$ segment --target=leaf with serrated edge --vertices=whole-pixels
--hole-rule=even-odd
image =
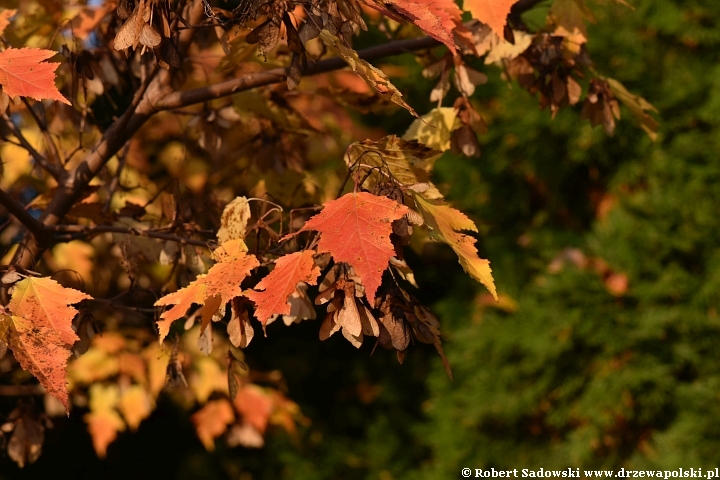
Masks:
[[[9,345],[22,368],[31,372],[48,392],[60,400],[68,410],[68,397],[66,379],[66,365],[70,352],[69,347],[79,339],[72,328],[72,321],[78,310],[69,305],[92,297],[79,291],[63,287],[55,281],[48,278],[28,278],[16,284],[8,306],[12,315],[10,324]]]
[[[33,325],[32,321],[21,317],[12,316],[12,322],[9,346],[21,367],[33,374],[48,393],[59,399],[67,410],[69,406],[66,379],[66,363],[71,354],[69,349],[65,348],[61,338],[57,331],[44,326]]]
[[[72,321],[78,311],[70,305],[92,297],[80,291],[64,287],[52,279],[46,278],[28,278],[16,284],[8,308],[13,315],[23,317],[31,321],[36,325],[42,325],[58,332],[63,342],[70,345],[79,339],[72,327]]]
[[[313,250],[300,251],[282,257],[277,260],[275,269],[258,283],[254,290],[247,291],[244,295],[256,304],[255,316],[264,325],[273,314],[283,315],[289,314],[291,305],[288,301],[289,296],[294,292],[299,282],[305,282],[314,286],[321,271],[313,262]]]
[[[457,48],[453,36],[453,30],[461,24],[461,18],[462,12],[453,0],[392,0],[385,2],[385,6],[392,6],[393,10],[400,13],[430,36],[443,43],[454,52]]]
[[[174,305],[171,309],[164,312],[157,322],[160,336],[161,344],[169,332],[170,326],[174,321],[184,316],[192,304],[209,305],[223,305],[234,298],[242,294],[240,284],[251,271],[260,265],[256,258],[242,250],[244,243],[238,239],[223,244],[214,252],[214,256],[219,262],[209,269],[207,274],[201,275],[186,287],[161,298],[154,305],[161,306]],[[207,308],[202,313],[202,329],[206,327],[217,308],[211,309]]]
[[[409,212],[407,207],[385,197],[381,197],[364,192],[345,194],[337,200],[326,202],[322,212],[309,219],[299,232],[310,230],[315,230],[321,233],[318,245],[318,253],[329,252],[337,262],[345,262],[352,266],[365,287],[368,300],[373,301],[384,271],[388,267],[389,261],[395,254],[390,238],[393,222]]]
[[[477,232],[477,227],[470,219],[461,212],[443,203],[433,203],[427,200],[420,195],[413,192],[413,197],[430,230],[430,237],[435,240],[440,240],[451,246],[458,256],[460,263],[468,274],[487,287],[497,301],[497,293],[488,260],[482,259],[478,257],[474,239],[467,235],[457,232],[457,230],[468,230]]]
[[[60,63],[44,61],[58,53],[54,51],[34,48],[8,48],[0,53],[0,84],[3,88],[3,92],[10,96],[27,96],[37,100],[49,99],[59,101],[71,106],[69,101],[59,92],[55,84],[55,71]]]
[[[454,108],[448,107],[437,107],[413,122],[402,137],[406,141],[415,140],[434,150],[443,151],[450,149],[452,132],[460,127],[461,123],[457,117],[458,112]]]
[[[463,0],[463,10],[469,12],[473,17],[490,26],[498,36],[502,37],[507,18],[510,13],[512,6],[520,0]]]
[[[382,172],[388,173],[397,181],[405,186],[409,186],[428,181],[430,176],[426,172],[414,167],[415,164],[438,157],[442,153],[415,141],[408,141],[391,134],[376,142],[369,140],[354,143],[349,146],[344,157],[345,163],[348,168],[363,165],[371,167],[379,167]]]

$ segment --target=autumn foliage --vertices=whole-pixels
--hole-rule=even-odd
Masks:
[[[433,181],[433,166],[442,153],[451,151],[475,162],[481,154],[478,136],[486,131],[482,105],[472,97],[494,69],[539,97],[540,106],[555,114],[561,107],[584,104],[578,113],[612,134],[622,102],[652,137],[657,128],[650,104],[594,69],[585,46],[587,10],[582,0],[555,0],[542,28],[530,29],[521,16],[536,3],[513,0],[444,0],[236,2],[234,9],[223,3],[188,0],[122,0],[99,5],[39,7],[59,36],[31,28],[38,20],[22,5],[0,11],[0,31],[6,39],[0,52],[0,172],[2,305],[0,309],[0,356],[33,376],[16,376],[13,385],[39,387],[31,394],[52,396],[62,404],[48,416],[81,407],[96,453],[103,458],[121,431],[133,431],[152,413],[160,395],[169,395],[189,411],[200,442],[210,451],[221,436],[229,446],[261,447],[272,426],[294,436],[304,417],[279,378],[248,369],[243,349],[278,318],[287,325],[316,319],[319,341],[339,333],[352,345],[392,349],[400,362],[421,343],[435,346],[450,378],[452,370],[443,353],[440,322],[420,300],[422,289],[405,257],[408,248],[420,255],[426,242],[447,243],[464,270],[499,299],[489,262],[477,248],[478,224],[448,203]],[[381,68],[379,59],[414,51],[436,107],[420,113],[393,83],[404,67]],[[11,456],[20,466],[37,458],[41,434],[29,439],[28,424],[39,430],[39,413],[19,404],[7,427]],[[400,137],[357,122],[357,113],[387,114],[399,108],[406,110]],[[368,49],[354,49],[355,41],[389,39]]]

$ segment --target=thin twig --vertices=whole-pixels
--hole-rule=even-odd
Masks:
[[[153,105],[158,111],[179,108],[220,98],[250,89],[286,81],[290,68],[277,68],[268,71],[249,74],[241,77],[217,84],[184,91],[170,93]],[[370,60],[430,48],[440,45],[438,41],[430,36],[406,40],[400,40],[358,51],[359,59]],[[325,73],[347,67],[345,60],[339,57],[335,57],[317,62],[303,71],[303,75],[307,76]]]
[[[51,163],[39,152],[31,144],[25,137],[20,130],[10,118],[7,114],[3,114],[2,117],[4,123],[18,139],[23,148],[27,150],[40,167],[46,171],[59,183],[64,180],[67,173],[65,170]]]
[[[10,214],[16,217],[18,221],[22,224],[37,238],[43,237],[45,233],[42,223],[26,211],[24,207],[3,190],[0,190],[0,203],[8,210]]]
[[[102,233],[114,233],[139,236],[159,239],[176,242],[185,245],[191,245],[203,247],[208,247],[208,242],[160,232],[153,230],[144,230],[128,227],[105,225],[93,226],[71,225],[53,225],[44,227],[45,231],[56,232],[55,239],[64,239],[61,234],[66,233],[75,238]]]
[[[0,385],[0,397],[17,396],[41,395],[47,392],[39,383],[34,385]]]
[[[58,190],[41,217],[42,224],[49,226],[57,224],[83,194],[90,182],[102,168],[148,120],[158,112],[187,106],[208,101],[242,91],[285,81],[290,70],[282,68],[260,73],[251,74],[230,81],[182,92],[173,92],[171,85],[172,74],[163,70],[141,89],[142,93],[136,96],[132,106],[106,130],[103,136],[83,160],[71,171],[67,174],[67,181]],[[423,49],[432,48],[440,44],[430,36],[415,39],[394,41],[386,44],[359,51],[359,58],[370,60]],[[39,255],[43,246],[28,238],[26,248],[16,254],[12,262],[21,267],[29,267]],[[344,68],[346,64],[342,58],[337,57],[318,62],[304,71],[304,75],[314,75]],[[192,29],[180,32],[179,38],[180,50],[185,51],[192,38]],[[194,17],[202,13],[202,4],[194,3],[189,8],[194,10],[190,16]],[[185,239],[188,244],[196,245],[197,240]],[[132,233],[127,230],[119,233]],[[176,238],[165,238],[172,241]]]
[[[21,97],[22,102],[24,103],[27,109],[33,117],[38,127],[43,134],[46,143],[53,157],[54,161],[50,162],[53,166],[61,164],[61,156],[56,144],[55,144],[49,131],[46,119],[39,117],[26,97]],[[43,109],[43,117],[45,117],[44,105],[39,101],[36,105]]]

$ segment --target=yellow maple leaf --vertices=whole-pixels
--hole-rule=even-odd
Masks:
[[[90,412],[83,417],[88,426],[88,430],[91,435],[93,446],[99,458],[103,458],[106,456],[107,448],[116,438],[119,431],[125,430],[126,425],[115,408],[119,400],[119,389],[117,385],[111,385],[95,384],[90,387],[90,399],[89,404],[90,408]]]
[[[69,242],[56,245],[52,250],[52,255],[55,262],[55,268],[62,270],[68,270],[76,272],[83,280],[87,285],[92,284],[93,280],[92,272],[96,268],[94,263],[95,249],[89,244],[80,240],[74,240]]]
[[[132,385],[124,390],[120,396],[118,408],[122,414],[131,430],[135,431],[143,420],[149,416],[153,408],[153,403],[152,399],[144,388],[139,385]]]
[[[69,365],[68,374],[70,381],[74,384],[90,384],[99,380],[103,380],[118,373],[119,369],[118,356],[110,354],[95,346],[88,349],[83,355],[76,359]]]
[[[169,354],[164,350],[162,346],[157,343],[152,343],[143,350],[142,355],[147,364],[148,380],[149,391],[156,398],[163,388],[166,380],[167,368],[170,358]]]
[[[428,147],[442,152],[450,149],[452,132],[460,127],[461,123],[457,118],[457,110],[451,107],[439,107],[433,109],[412,123],[402,138],[407,141],[416,140]]]
[[[474,222],[461,212],[444,203],[432,202],[413,192],[413,197],[426,223],[430,229],[430,236],[433,240],[442,241],[451,246],[458,256],[459,262],[467,273],[485,286],[497,301],[497,293],[488,260],[479,258],[475,245],[475,241],[472,237],[458,232],[460,230],[478,231]]]
[[[226,393],[228,389],[227,374],[212,357],[199,357],[194,364],[192,372],[189,379],[189,385],[198,403],[205,403],[211,394],[216,391]]]

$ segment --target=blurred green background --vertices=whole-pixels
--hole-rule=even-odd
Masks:
[[[125,433],[110,447],[107,461],[97,461],[80,416],[56,420],[39,461],[20,472],[7,462],[0,478],[38,477],[63,473],[73,478],[344,479],[459,479],[461,468],[579,468],[636,469],[713,468],[720,463],[720,216],[720,9],[714,0],[631,0],[634,11],[610,1],[590,1],[598,22],[590,27],[588,48],[599,72],[615,78],[657,107],[662,127],[656,144],[650,141],[626,109],[613,137],[579,119],[580,107],[563,109],[553,121],[527,92],[502,80],[497,68],[486,68],[491,83],[479,88],[474,99],[489,123],[489,133],[481,138],[483,156],[475,160],[447,155],[437,163],[437,180],[453,203],[479,223],[479,254],[491,260],[502,303],[488,302],[480,286],[464,275],[451,250],[440,245],[408,260],[416,264],[423,297],[442,321],[445,349],[456,377],[450,382],[432,346],[414,346],[401,367],[392,352],[378,351],[371,357],[369,343],[358,352],[338,336],[319,344],[315,322],[270,330],[269,338],[258,338],[246,351],[252,368],[282,370],[291,396],[310,420],[296,443],[279,431],[262,450],[218,448],[214,453],[204,452],[186,416],[166,402],[133,435]],[[420,111],[431,85],[409,79],[400,89],[411,89],[408,101]]]

